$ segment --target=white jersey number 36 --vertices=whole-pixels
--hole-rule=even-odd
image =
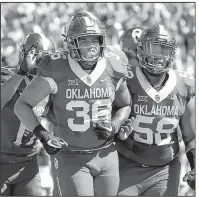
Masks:
[[[73,131],[85,132],[86,130],[90,128],[91,121],[94,122],[98,121],[99,119],[102,120],[106,120],[106,121],[110,120],[111,116],[111,103],[110,99],[105,99],[101,100],[98,100],[94,103],[92,105],[90,110],[90,104],[89,104],[85,101],[71,101],[66,105],[66,109],[70,111],[75,111],[76,113],[76,118],[72,118],[72,117],[68,119],[68,127]],[[83,124],[77,124],[76,125],[75,120],[79,118],[83,118]],[[78,111],[75,110],[75,108],[80,108],[81,106],[82,110]],[[91,118],[89,114],[88,114],[91,109],[92,115],[91,114]]]

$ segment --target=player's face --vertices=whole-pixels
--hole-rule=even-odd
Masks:
[[[147,43],[144,47],[146,48],[144,49],[146,54],[148,54],[148,57],[146,57],[146,61],[147,61],[149,65],[154,65],[156,67],[163,67],[164,69],[166,61],[171,55],[172,51],[173,50],[169,47],[164,45],[157,44],[153,44],[147,45]]]
[[[100,47],[99,40],[98,36],[85,36],[81,38],[78,41],[80,53],[81,57],[86,61],[92,61],[98,58],[100,53]]]

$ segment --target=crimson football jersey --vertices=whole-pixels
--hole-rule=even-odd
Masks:
[[[105,56],[97,62],[95,69],[89,74],[84,71],[80,66],[77,61],[73,60],[68,53],[59,53],[53,54],[45,58],[46,60],[39,64],[38,75],[41,76],[48,81],[51,86],[52,92],[50,96],[53,102],[53,107],[57,122],[57,128],[55,133],[60,137],[66,141],[69,145],[75,149],[92,148],[102,146],[107,140],[99,140],[95,131],[95,123],[99,121],[105,121],[109,122],[111,119],[112,104],[115,97],[115,93],[123,81],[123,75],[126,70],[127,59],[123,52],[113,48],[109,48],[109,51],[105,51]]]
[[[129,71],[129,78],[127,79],[127,83],[132,99],[132,107],[131,116],[135,118],[133,124],[133,131],[126,141],[118,141],[116,144],[118,151],[127,157],[132,159],[137,162],[142,164],[152,166],[163,165],[173,160],[179,152],[179,130],[177,129],[180,117],[184,114],[186,108],[189,101],[194,94],[194,80],[193,76],[183,72],[176,71],[172,69],[168,72],[169,77],[165,84],[160,91],[158,91],[152,87],[139,67],[136,67]]]
[[[19,87],[9,102],[5,105],[1,111],[1,162],[5,163],[8,162],[21,162],[29,160],[37,153],[37,140],[33,133],[26,129],[25,127],[20,121],[14,112],[14,106],[16,102],[23,90],[26,86],[26,84],[25,80],[22,80],[22,81],[19,86]],[[42,112],[44,109],[45,102],[43,101],[38,105],[34,108],[34,110],[35,114],[39,116]]]

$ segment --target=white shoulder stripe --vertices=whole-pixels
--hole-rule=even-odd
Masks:
[[[55,80],[49,77],[40,77],[42,78],[48,82],[51,88],[51,92],[52,94],[56,94],[58,89],[56,82],[54,81]]]

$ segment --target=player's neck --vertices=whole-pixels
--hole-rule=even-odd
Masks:
[[[147,69],[142,69],[143,72],[148,81],[154,88],[158,90],[161,89],[162,86],[164,85],[168,78],[168,74],[166,73],[162,73],[155,75],[153,75],[146,70]]]
[[[91,62],[87,63],[87,62],[80,61],[79,64],[84,71],[88,73],[91,73],[96,66],[96,61],[95,63]]]

